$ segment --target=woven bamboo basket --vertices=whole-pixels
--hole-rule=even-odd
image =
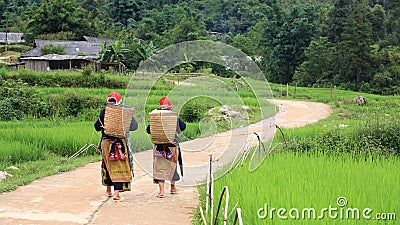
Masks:
[[[129,130],[132,119],[134,109],[132,107],[121,105],[116,105],[108,103],[106,106],[105,114],[104,119],[104,132],[106,135],[115,137],[124,138],[126,134]]]
[[[176,133],[178,116],[176,112],[174,112],[166,110],[154,110],[149,114],[150,130],[152,138],[154,144],[169,144],[174,142],[175,137]]]

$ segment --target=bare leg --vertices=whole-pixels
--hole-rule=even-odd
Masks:
[[[112,199],[117,200],[121,199],[120,195],[119,194],[119,190],[114,190],[114,198]]]
[[[164,197],[164,182],[158,182],[159,188],[159,195],[158,193],[157,197],[162,198]]]
[[[170,192],[171,194],[175,194],[177,191],[177,189],[175,185],[175,181],[171,181],[171,187]]]
[[[111,186],[107,186],[106,191],[106,195],[110,197],[111,197],[112,193],[111,190]]]

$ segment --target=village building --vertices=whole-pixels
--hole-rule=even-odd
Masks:
[[[69,70],[80,69],[85,65],[92,64],[98,72],[100,69],[108,69],[112,66],[116,71],[126,74],[126,66],[120,62],[101,62],[99,61],[101,50],[101,44],[108,45],[112,44],[113,40],[103,38],[84,36],[81,40],[77,41],[63,40],[49,40],[35,39],[34,48],[27,52],[22,54],[18,61],[7,63],[10,70],[18,70],[21,68],[37,71]],[[0,44],[6,44],[24,43],[23,37],[23,33],[8,33],[0,32]],[[65,55],[52,54],[42,55],[41,48],[47,45],[62,46],[65,51]]]
[[[81,69],[83,65],[92,64],[95,66],[96,70],[102,69],[107,63],[100,62],[98,61],[101,50],[100,42],[106,45],[111,45],[112,40],[103,38],[84,36],[82,41],[54,40],[47,40],[35,39],[35,47],[31,50],[21,55],[20,61],[24,64],[26,69],[37,71],[66,70]],[[41,48],[47,45],[62,46],[67,54],[63,55],[51,54],[46,55],[42,55]],[[109,63],[110,65],[106,65],[116,67],[119,71],[121,67],[124,67],[122,63]]]
[[[5,32],[0,32],[0,44],[10,44],[19,43],[23,43],[26,42],[22,39],[23,33]]]

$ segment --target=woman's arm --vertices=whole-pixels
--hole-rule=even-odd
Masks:
[[[186,128],[186,123],[179,118],[178,119],[178,123],[180,131],[184,131]]]
[[[94,127],[96,131],[99,131],[103,130],[104,118],[105,113],[105,109],[102,109],[100,112],[99,118],[98,118],[94,124]]]

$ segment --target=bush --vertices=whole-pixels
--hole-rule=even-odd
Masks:
[[[4,98],[0,103],[0,121],[20,120],[21,119],[23,118],[24,114],[24,112],[13,104],[18,103],[22,103],[18,101],[18,100],[10,98]]]
[[[129,77],[125,76],[106,76],[103,74],[93,74],[93,68],[89,68],[89,65],[83,72],[79,73],[70,72],[66,73],[60,72],[37,72],[29,70],[21,70],[18,72],[9,72],[5,70],[0,69],[0,76],[2,76],[4,80],[12,82],[19,80],[25,83],[29,86],[52,87],[64,87],[73,88],[77,87],[88,88],[103,88],[118,89],[122,89],[126,88],[129,82]]]
[[[300,152],[312,152],[316,150],[328,154],[346,153],[350,152],[354,155],[364,156],[368,155],[387,156],[391,155],[400,156],[400,138],[397,131],[400,129],[400,125],[399,121],[372,121],[374,122],[368,121],[361,123],[352,129],[337,128],[312,137],[301,138],[299,139],[294,138],[290,140],[287,149],[291,151]]]
[[[47,44],[40,48],[41,54],[43,55],[52,54],[65,55],[66,53],[65,47],[60,45]]]
[[[87,77],[91,76],[94,70],[94,69],[93,65],[89,64],[85,65],[82,65],[82,75],[86,77]]]
[[[49,95],[46,93],[42,93],[33,88],[28,87],[20,82],[13,82],[3,81],[0,90],[0,97],[2,100],[0,104],[0,121],[20,120],[27,116],[31,116],[35,118],[67,117],[70,118],[75,117],[84,118],[95,118],[92,116],[98,113],[98,112],[104,104],[103,100],[92,96],[88,96],[74,91],[68,91],[64,93]]]
[[[32,47],[31,46],[16,44],[11,44],[7,46],[7,51],[10,52],[16,52],[21,53],[26,52],[32,49]],[[5,50],[5,46],[0,46],[0,51],[4,51]]]
[[[215,107],[218,103],[211,99],[206,97],[199,97],[191,100],[185,103],[182,108],[179,114],[179,115],[184,121],[189,122],[199,122],[204,116],[208,109]]]
[[[2,99],[0,106],[0,121],[18,120],[22,120],[24,116],[29,115],[35,116],[38,114],[43,114],[48,115],[48,110],[39,109],[38,107],[43,100],[38,96],[38,92],[32,88],[29,88],[20,83],[16,82],[8,83],[10,82],[3,82],[3,88],[0,89],[0,96]],[[8,86],[15,86],[12,88]]]
[[[86,96],[82,94],[72,91],[68,91],[62,94],[52,95],[48,96],[47,102],[49,102],[53,116],[62,117],[62,118],[67,117],[76,117],[80,116],[86,119],[86,114],[92,115],[95,113],[97,114],[104,105],[104,100],[90,96]]]

